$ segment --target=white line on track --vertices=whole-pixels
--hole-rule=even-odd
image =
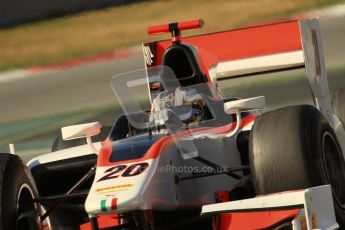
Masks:
[[[341,17],[345,16],[345,4],[336,4],[338,5],[331,6],[324,8],[308,12],[304,15],[309,16],[318,16],[322,18],[322,17],[333,18]]]
[[[0,83],[11,82],[9,81],[14,81],[29,77],[32,74],[24,70],[10,70],[12,71],[7,71],[0,73]]]
[[[42,74],[51,73],[53,73],[59,71],[55,69],[51,69],[40,72],[31,72],[24,69],[22,70],[13,70],[2,72],[0,72],[0,84],[15,81],[30,78],[41,76]]]

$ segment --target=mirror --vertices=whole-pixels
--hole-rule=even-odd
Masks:
[[[265,106],[265,97],[263,96],[258,96],[260,97],[255,97],[251,98],[243,99],[236,100],[224,103],[224,112],[228,114],[234,114],[238,111],[243,111],[259,109],[263,109]]]
[[[98,122],[94,122],[92,123],[81,124],[77,125],[69,126],[61,128],[62,136],[63,140],[67,140],[78,139],[87,137],[91,137],[97,135],[101,132],[102,124]]]

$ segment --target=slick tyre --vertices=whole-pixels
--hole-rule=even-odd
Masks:
[[[87,144],[86,143],[86,139],[85,138],[81,139],[68,140],[64,140],[63,141],[62,136],[61,134],[57,137],[56,137],[53,143],[52,148],[52,152],[65,149],[74,147]],[[107,137],[112,127],[110,126],[104,126],[103,128],[102,126],[101,132],[100,134],[94,137],[92,137],[92,141],[95,142],[97,142],[104,141]]]
[[[33,202],[38,196],[31,174],[28,168],[24,165],[19,157],[15,155],[0,153],[0,230],[7,230],[11,229],[20,230],[39,230],[40,228],[39,216],[40,210],[38,205]]]
[[[254,189],[255,189],[257,194],[267,194],[291,190],[302,189],[326,184],[330,184],[332,188],[333,198],[337,220],[341,227],[345,228],[345,164],[339,144],[335,135],[332,129],[325,118],[317,109],[312,106],[306,105],[299,105],[280,109],[263,114],[257,118],[253,127],[249,143],[249,156]]]

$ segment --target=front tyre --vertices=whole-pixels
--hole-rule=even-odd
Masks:
[[[0,230],[16,229],[17,230],[37,230],[41,228],[39,219],[40,211],[39,206],[32,201],[38,197],[36,188],[29,169],[26,167],[18,156],[10,154],[6,154],[0,153]]]
[[[345,227],[345,164],[339,144],[333,130],[330,126],[325,118],[317,109],[312,106],[306,105],[297,105],[283,108],[263,114],[257,118],[253,127],[250,139],[249,150],[251,170],[253,180],[253,184],[257,194],[266,194],[292,190],[302,189],[326,184],[330,184],[332,188],[334,204],[337,220],[341,227]]]

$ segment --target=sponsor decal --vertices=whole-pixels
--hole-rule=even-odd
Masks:
[[[318,229],[316,215],[315,213],[312,213],[312,228],[314,229]]]
[[[306,218],[304,215],[300,217],[300,225],[301,229],[304,229],[302,230],[307,229],[309,229],[307,227],[307,223]]]
[[[104,194],[104,196],[108,198],[109,197],[118,197],[117,194],[118,192],[113,193],[115,194]],[[101,194],[103,194],[102,192]]]
[[[112,198],[114,199],[109,200],[111,199],[104,199],[100,201],[100,203],[101,211],[104,212],[115,210],[117,209],[117,198]],[[108,201],[108,206],[107,204]]]
[[[147,65],[151,65],[153,63],[153,59],[152,59],[154,56],[151,51],[149,46],[145,46],[143,47],[144,57],[145,61]]]
[[[114,179],[120,177],[130,177],[139,175],[147,169],[149,165],[148,163],[136,163],[138,164],[133,164],[128,166],[126,165],[119,165],[112,167],[108,168],[104,173],[105,175],[98,180],[97,182],[104,181],[102,180]]]
[[[303,215],[303,216],[300,217],[300,221],[301,229],[308,229],[307,226],[307,219],[306,219],[307,217]],[[317,225],[317,221],[316,214],[314,213],[312,213],[311,217],[312,225],[312,229],[318,229]]]
[[[133,184],[121,184],[123,185],[118,185],[105,187],[97,189],[96,188],[96,192],[99,192],[109,190],[113,190],[122,189],[120,190],[128,188],[133,187]]]

